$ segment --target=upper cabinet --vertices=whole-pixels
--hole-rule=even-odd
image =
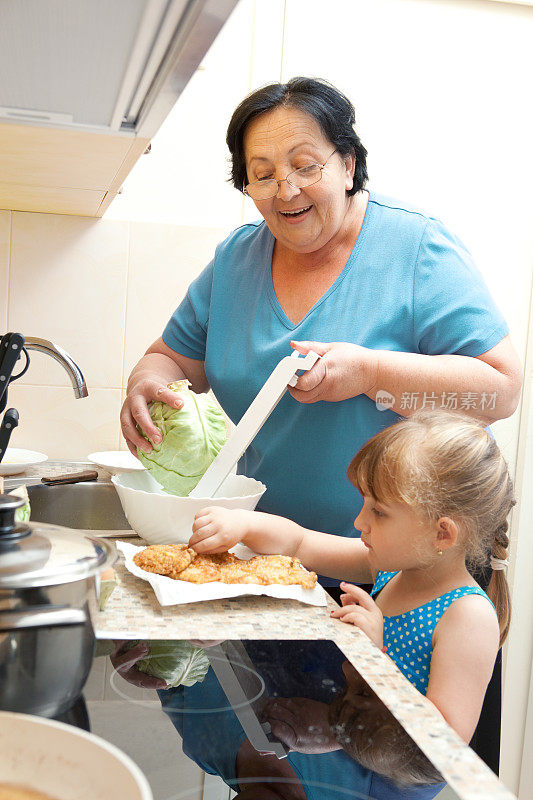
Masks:
[[[0,11],[0,208],[101,217],[176,101],[238,1],[236,0],[47,0],[3,0]]]

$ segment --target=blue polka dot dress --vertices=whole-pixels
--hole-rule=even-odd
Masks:
[[[489,598],[481,588],[473,586],[465,586],[446,593],[428,603],[402,614],[388,617],[384,616],[384,625],[383,642],[387,649],[387,653],[406,677],[424,695],[427,690],[432,652],[432,635],[437,624],[448,607],[458,598],[467,595],[482,595],[493,605]],[[371,594],[374,598],[398,572],[378,572]]]

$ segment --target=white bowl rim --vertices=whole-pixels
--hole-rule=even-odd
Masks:
[[[235,477],[242,477],[249,481],[253,481],[256,486],[256,490],[248,494],[229,497],[222,496],[212,497],[199,497],[189,498],[189,496],[183,497],[163,492],[160,493],[147,491],[143,489],[135,489],[125,485],[120,482],[122,475],[118,474],[111,477],[111,481],[117,489],[119,486],[121,490],[127,491],[137,495],[145,495],[150,497],[154,496],[158,497],[173,498],[180,500],[190,499],[196,501],[201,501],[205,502],[210,501],[216,505],[216,501],[222,500],[229,501],[246,497],[252,497],[263,494],[266,490],[266,486],[262,482],[244,475],[235,475]],[[125,475],[128,473],[122,473]],[[230,473],[232,476],[234,473]]]
[[[153,800],[153,793],[146,777],[138,765],[134,762],[132,758],[115,745],[95,734],[65,723],[50,719],[28,714],[8,711],[0,711],[0,723],[3,719],[25,722],[32,724],[55,728],[73,736],[90,741],[101,749],[106,750],[126,767],[137,782],[145,800]]]

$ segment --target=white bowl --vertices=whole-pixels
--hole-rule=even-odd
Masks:
[[[123,752],[99,737],[66,724],[30,715],[8,712],[0,712],[0,782],[27,787],[58,800],[116,800],[126,798],[130,800],[153,800],[153,796],[146,778],[137,765]]]
[[[86,458],[90,462],[105,469],[112,474],[119,474],[123,472],[129,472],[142,471],[145,469],[139,460],[128,451],[106,451],[92,453]]]
[[[148,471],[140,473],[125,473],[111,477],[120,498],[125,515],[133,530],[151,544],[187,543],[192,534],[192,526],[195,514],[205,506],[218,505],[227,508],[235,508],[254,510],[266,487],[261,482],[243,475],[230,474],[226,479],[214,497],[208,498],[181,497],[165,493]]]
[[[4,476],[20,474],[27,468],[36,464],[41,463],[47,460],[48,456],[40,452],[23,449],[13,448],[8,447],[0,464],[0,475]]]

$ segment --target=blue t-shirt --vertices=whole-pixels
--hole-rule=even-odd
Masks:
[[[214,259],[195,280],[163,332],[164,343],[186,357],[204,361],[207,378],[220,404],[233,422],[238,422],[277,363],[291,352],[290,339],[352,342],[367,348],[428,354],[458,354],[475,357],[494,347],[509,331],[467,249],[438,220],[371,193],[362,228],[347,262],[339,276],[299,323],[293,325],[284,312],[274,292],[271,270],[274,237],[264,222],[247,224],[234,231],[217,247]],[[286,393],[239,463],[238,471],[262,481],[268,487],[257,509],[289,517],[303,526],[345,536],[357,536],[352,524],[363,503],[345,474],[352,457],[370,437],[400,418],[391,410],[380,411],[369,397],[362,395],[339,402],[299,403]]]

